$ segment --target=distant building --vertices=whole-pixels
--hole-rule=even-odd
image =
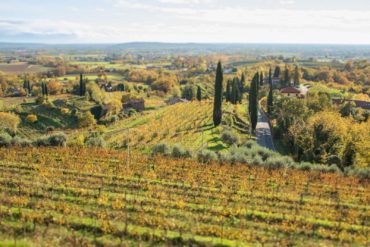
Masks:
[[[286,88],[282,88],[280,91],[281,94],[287,97],[302,97],[301,94],[301,90],[297,88],[293,87],[284,87]]]
[[[287,97],[291,97],[304,98],[306,95],[308,91],[308,88],[305,86],[301,85],[298,89],[298,87],[293,87],[291,86],[283,88],[280,91],[281,94]]]
[[[123,104],[123,110],[134,109],[139,112],[145,110],[145,103],[144,99],[140,98],[142,99],[131,99],[126,103]]]

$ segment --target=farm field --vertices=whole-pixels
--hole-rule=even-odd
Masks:
[[[369,246],[370,191],[368,181],[361,181],[354,177],[345,177],[340,175],[284,169],[270,170],[242,165],[229,165],[203,164],[190,160],[180,160],[146,156],[133,152],[128,158],[126,153],[100,149],[34,148],[16,149],[0,149],[0,245],[19,243],[23,246],[41,246],[46,244],[54,246],[98,245],[111,246],[187,245],[266,246]]]
[[[110,80],[117,81],[121,81],[125,78],[123,76],[117,73],[107,73],[107,79]],[[56,78],[60,81],[64,81],[65,79],[73,81],[75,80],[78,81],[80,76],[79,74],[75,74],[71,75],[67,75]],[[95,74],[87,73],[89,74],[84,74],[84,78],[92,81],[98,78],[98,76],[99,75]]]
[[[0,71],[4,73],[11,74],[34,73],[44,72],[48,70],[48,68],[38,65],[31,65],[27,63],[23,62],[19,62],[21,63],[13,63],[9,64],[1,63],[0,66]]]

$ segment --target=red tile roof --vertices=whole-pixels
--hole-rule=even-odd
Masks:
[[[299,89],[292,87],[287,87],[280,90],[281,93],[286,93],[299,94],[301,93]]]

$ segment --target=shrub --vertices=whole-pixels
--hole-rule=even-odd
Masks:
[[[4,132],[5,133],[0,133],[0,147],[9,147],[11,144],[12,138],[8,133]]]
[[[266,160],[263,164],[264,167],[271,169],[275,169],[282,168],[290,166],[293,162],[290,157],[283,156],[281,157],[271,157]]]
[[[249,140],[242,146],[249,148],[252,148],[253,146],[257,146],[257,143],[255,141]]]
[[[17,136],[15,136],[12,140],[11,142],[12,146],[23,147],[29,147],[33,144],[32,143],[29,139],[23,138],[21,138]]]
[[[353,168],[348,170],[347,169],[347,174],[349,175],[356,176],[365,181],[368,181],[370,178],[370,168]]]
[[[51,132],[55,130],[56,129],[52,126],[47,126],[45,129],[46,132]]]
[[[240,152],[236,152],[232,154],[229,157],[229,163],[233,164],[242,163],[247,163],[248,159],[247,157],[244,153]]]
[[[0,129],[12,131],[10,132],[15,133],[17,129],[17,128],[21,121],[18,115],[17,115],[13,113],[4,112],[0,112]]]
[[[102,148],[106,147],[106,143],[104,139],[101,137],[91,137],[86,140],[85,145],[88,147],[98,147]]]
[[[152,150],[152,154],[154,155],[159,154],[168,155],[170,152],[171,151],[167,144],[155,144],[157,145],[153,146]]]
[[[104,93],[99,87],[96,83],[90,82],[87,85],[87,92],[91,100],[99,104],[100,104],[104,101],[104,97],[105,97]]]
[[[198,153],[197,157],[199,162],[208,164],[209,163],[213,161],[215,161],[219,158],[218,157],[215,152],[207,150],[203,150],[199,152]]]
[[[335,165],[329,165],[331,166],[319,164],[312,164],[311,166],[311,170],[313,170],[325,173],[334,173],[338,172],[339,173],[341,172],[339,168]]]
[[[258,155],[260,156],[263,161],[265,161],[269,158],[277,155],[275,154],[277,153],[275,153],[268,149],[264,148],[261,148],[257,150]]]
[[[127,114],[129,117],[134,116],[137,112],[135,109],[131,108],[127,111]]]
[[[57,133],[50,136],[45,136],[38,138],[35,142],[34,140],[34,145],[39,146],[56,146],[65,147],[67,142],[67,137],[62,131],[61,133]]]
[[[93,114],[91,112],[87,111],[87,112],[80,114],[79,113],[78,120],[79,127],[88,127],[92,126],[96,124],[96,121]]]
[[[65,147],[67,142],[67,137],[65,133],[61,132],[59,133],[54,134],[48,137],[49,141],[49,142],[51,146],[58,146]]]
[[[159,133],[155,132],[151,135],[151,138],[152,140],[156,138],[157,136],[158,138],[158,134]]]
[[[47,136],[43,136],[41,137],[40,137],[33,142],[33,145],[40,147],[42,146],[46,147],[44,146],[50,146],[49,137]]]
[[[120,121],[119,116],[115,115],[113,115],[109,117],[108,120],[110,123],[114,123],[119,121],[119,119]]]
[[[67,108],[61,108],[60,110],[62,114],[67,114],[71,111]]]
[[[36,104],[41,105],[46,101],[46,98],[43,96],[38,96],[35,101]]]
[[[299,170],[308,171],[310,171],[312,168],[313,164],[312,164],[308,162],[300,162],[302,163],[297,163],[294,167]]]
[[[192,154],[190,150],[185,149],[178,144],[176,144],[172,149],[171,156],[175,158],[191,158],[192,156]]]
[[[38,121],[38,120],[37,116],[33,114],[29,114],[28,116],[27,114],[26,121],[29,123],[34,123]]]
[[[230,146],[234,144],[239,144],[239,140],[240,142],[238,135],[231,131],[227,130],[225,131],[223,131],[221,137],[222,141]]]

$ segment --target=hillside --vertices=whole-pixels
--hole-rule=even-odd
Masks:
[[[110,147],[120,149],[125,148],[129,139],[131,148],[147,151],[153,146],[158,143],[175,144],[179,144],[195,151],[201,150],[202,146],[212,150],[219,151],[227,148],[227,145],[220,138],[222,130],[228,125],[245,140],[249,139],[248,131],[249,127],[248,120],[243,120],[241,116],[245,112],[247,107],[244,105],[239,105],[234,113],[235,107],[230,104],[225,105],[225,124],[221,127],[217,128],[213,128],[212,116],[213,102],[209,101],[200,102],[194,101],[192,102],[180,103],[173,105],[148,110],[143,113],[138,113],[130,117],[126,118],[106,127],[102,137]],[[89,129],[83,130],[80,130],[72,135],[71,139],[78,138],[81,134],[85,137],[89,135]]]
[[[369,221],[369,181],[360,181],[353,177],[344,177],[339,175],[283,169],[279,170],[269,170],[241,165],[206,165],[189,160],[180,160],[146,156],[131,152],[129,159],[125,153],[98,149],[38,149],[29,149],[0,149],[0,205],[1,222],[0,227],[0,246],[17,242],[25,246],[49,244],[56,246],[97,245],[112,246],[123,245],[193,245],[202,246],[213,244],[234,246],[257,245],[336,246],[340,245],[363,246],[367,245],[370,228]]]

